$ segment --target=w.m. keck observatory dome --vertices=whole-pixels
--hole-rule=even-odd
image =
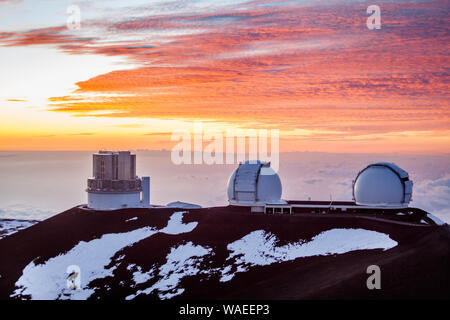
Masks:
[[[393,163],[383,162],[378,162],[368,166],[359,173],[353,183],[353,197],[357,205],[396,207],[407,207],[412,197],[412,191],[413,183],[409,179],[408,173]]]
[[[244,206],[248,206],[252,207],[252,211],[263,211],[264,206],[267,204],[282,204],[287,203],[281,200],[282,188],[281,182],[277,173],[270,167],[270,163],[263,162],[259,161],[247,161],[240,164],[231,175],[228,182],[228,200],[231,205]]]
[[[409,177],[408,173],[393,163],[379,162],[371,164],[357,174],[356,178],[353,182],[353,201],[340,201],[282,200],[282,187],[279,175],[271,168],[269,163],[254,160],[240,163],[228,180],[228,201],[231,206],[249,207],[251,212],[264,212],[270,214],[281,213],[285,214],[298,213],[318,213],[340,212],[353,213],[386,212],[398,213],[399,209],[406,212],[417,211],[408,207],[412,197],[412,190],[413,184]]]

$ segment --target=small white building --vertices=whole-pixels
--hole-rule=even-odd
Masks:
[[[97,210],[112,210],[124,208],[134,208],[149,207],[150,203],[150,177],[139,178],[136,174],[136,155],[128,151],[100,151],[93,155],[93,177],[88,179],[87,184],[88,186],[86,190],[88,194],[88,207]]]
[[[248,161],[239,164],[239,166],[233,173],[229,179],[228,186],[228,200],[230,205],[251,207],[251,212],[264,212],[265,204],[286,204],[286,202],[281,200],[282,188],[280,179],[277,173],[271,168],[269,163],[253,160],[255,161]]]

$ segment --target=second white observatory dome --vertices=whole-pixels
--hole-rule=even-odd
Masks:
[[[353,184],[353,196],[356,204],[360,205],[386,207],[406,207],[411,200],[413,183],[409,179],[408,173],[394,164],[386,162],[378,162],[368,166],[358,174]]]

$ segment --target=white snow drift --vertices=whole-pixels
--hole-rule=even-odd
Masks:
[[[155,268],[151,268],[150,270],[146,272],[142,272],[142,268],[140,266],[136,266],[137,271],[133,272],[133,280],[135,283],[136,284],[144,283],[151,279],[153,275],[155,272]],[[130,270],[136,265],[131,265],[126,269]]]
[[[105,234],[101,238],[92,240],[88,242],[82,241],[68,252],[50,259],[43,264],[35,265],[34,260],[23,269],[23,274],[16,283],[16,290],[13,296],[30,295],[32,299],[43,299],[47,300],[60,299],[86,299],[96,290],[86,287],[93,280],[110,276],[115,268],[104,269],[110,263],[113,256],[121,249],[150,236],[156,233],[157,230],[146,227],[129,232],[117,234]],[[66,268],[71,265],[76,265],[80,267],[81,273],[81,290],[73,290],[67,289],[66,282],[67,277]]]
[[[434,221],[434,223],[436,223],[438,225],[443,225],[446,223],[442,221],[442,220],[435,216],[429,213],[428,212],[427,217]]]
[[[139,241],[160,232],[171,234],[178,234],[192,231],[197,226],[197,222],[193,222],[185,225],[182,222],[182,217],[185,212],[175,212],[171,217],[166,227],[160,230],[158,230],[146,227],[123,233],[118,233],[104,234],[101,238],[92,240],[87,242],[81,241],[67,253],[59,255],[48,260],[45,263],[36,265],[32,260],[25,268],[22,275],[16,283],[16,290],[11,296],[29,296],[33,299],[86,299],[94,293],[95,289],[88,286],[93,280],[111,276],[116,266],[106,269],[105,267],[110,264],[111,260],[118,251]],[[81,289],[77,290],[68,290],[66,281],[67,277],[66,268],[71,265],[76,265],[80,267],[81,273]]]
[[[202,257],[211,253],[212,249],[203,247],[199,245],[195,245],[191,242],[172,248],[166,259],[166,263],[159,268],[159,275],[160,279],[150,287],[144,290],[138,290],[135,294],[125,297],[129,301],[141,293],[145,294],[149,294],[156,290],[160,299],[169,299],[184,292],[184,288],[178,288],[179,283],[182,278],[186,276],[192,276],[197,274],[201,271],[199,267],[200,263],[203,261]]]
[[[309,241],[302,240],[277,247],[278,240],[276,236],[263,230],[254,231],[227,246],[230,253],[226,264],[221,268],[201,269],[200,265],[207,257],[214,254],[212,249],[189,242],[173,247],[166,258],[166,262],[160,266],[154,265],[145,273],[141,267],[133,264],[126,267],[130,271],[134,271],[132,275],[135,285],[144,284],[154,278],[153,284],[126,297],[126,299],[132,299],[141,294],[155,293],[162,299],[169,299],[183,293],[185,289],[180,286],[180,282],[185,276],[204,275],[219,275],[221,283],[230,281],[236,273],[246,271],[253,266],[262,266],[280,262],[290,261],[298,258],[322,255],[341,254],[356,250],[381,249],[386,250],[396,246],[397,242],[391,239],[388,234],[362,229],[333,229],[320,233]],[[197,226],[197,222],[182,224],[183,212],[175,212],[170,218],[166,227],[159,230],[147,227],[123,233],[113,234],[106,234],[99,238],[87,242],[81,241],[69,251],[37,265],[32,260],[25,268],[22,275],[16,283],[16,291],[10,296],[15,297],[29,296],[33,299],[87,299],[98,289],[90,283],[94,280],[112,276],[123,256],[118,257],[110,268],[113,257],[122,249],[157,233],[176,234],[190,232]],[[70,264],[80,266],[81,276],[81,289],[71,290],[67,288],[67,268]]]
[[[36,222],[37,221],[16,220],[1,220],[0,218],[0,239],[15,233],[19,231],[29,227],[35,224]]]
[[[257,265],[262,266],[280,262],[290,261],[298,258],[322,255],[341,254],[355,250],[382,249],[386,250],[396,246],[398,243],[385,234],[373,231],[362,229],[332,229],[316,235],[310,242],[301,241],[281,246],[276,246],[278,240],[274,234],[267,233],[263,230],[254,231],[242,238],[228,245],[227,248],[231,253],[227,260],[231,260],[235,257],[235,263],[238,267],[238,270],[232,274],[230,268],[225,268],[222,274],[221,282],[225,282],[231,280],[236,272],[247,271],[249,266],[253,266]]]
[[[186,211],[182,211],[180,212],[176,212],[171,216],[167,226],[164,228],[160,230],[160,232],[168,234],[178,234],[190,232],[198,225],[198,222],[191,222],[187,224],[183,224],[182,222],[183,214],[187,212]]]

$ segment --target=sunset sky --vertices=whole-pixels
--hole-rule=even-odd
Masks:
[[[195,1],[115,0],[105,1],[0,0],[0,150],[30,150],[171,149],[176,143],[170,140],[172,131],[181,128],[191,129],[194,120],[204,121],[204,129],[220,131],[239,128],[280,129],[280,151],[440,153],[448,153],[450,144],[449,63],[450,24],[448,0],[395,1],[304,0],[290,1],[201,0]],[[381,7],[381,30],[369,30],[366,25],[368,6],[374,4]],[[72,30],[67,27],[69,5],[78,5],[81,11],[81,28]]]

